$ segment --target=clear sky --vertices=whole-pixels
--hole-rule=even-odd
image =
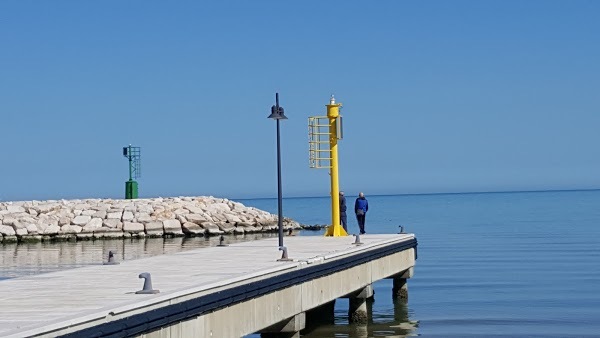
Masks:
[[[19,200],[98,197],[122,198],[128,174],[127,163],[120,150],[129,143],[143,147],[139,197],[190,195],[211,195],[230,198],[269,197],[277,196],[275,122],[267,118],[277,90],[288,119],[281,124],[283,196],[325,196],[329,191],[328,171],[308,168],[307,117],[324,114],[331,93],[344,105],[344,139],[340,144],[340,184],[348,195],[447,192],[600,188],[600,1],[171,1],[0,1],[0,105],[1,127],[0,200]]]

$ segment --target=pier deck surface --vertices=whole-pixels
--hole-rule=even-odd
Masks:
[[[364,244],[360,246],[353,245],[354,237],[286,236],[284,242],[293,261],[287,262],[276,261],[281,257],[276,238],[233,244],[226,247],[212,247],[121,262],[117,265],[97,265],[0,281],[0,336],[19,336],[28,335],[54,327],[59,327],[106,315],[121,308],[150,304],[161,298],[168,299],[179,293],[184,294],[193,290],[206,290],[299,267],[311,261],[349,255],[384,245],[414,238],[413,234],[394,234],[390,235],[362,235],[361,240]],[[134,293],[142,288],[143,280],[137,277],[142,272],[151,273],[153,288],[161,291],[157,294],[151,295]]]

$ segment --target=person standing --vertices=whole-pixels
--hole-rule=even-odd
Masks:
[[[343,191],[339,191],[339,197],[340,217],[340,222],[342,226],[346,232],[348,231],[347,226],[347,216],[346,212],[347,208],[346,203],[346,199]]]
[[[355,212],[360,231],[360,234],[365,234],[365,222],[366,214],[368,210],[368,202],[366,198],[364,196],[363,192],[360,192],[358,197],[355,202]]]

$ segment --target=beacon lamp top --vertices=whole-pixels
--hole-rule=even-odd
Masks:
[[[336,103],[336,101],[334,96],[332,93],[328,107],[329,106],[339,106],[341,109],[342,104],[340,103]]]

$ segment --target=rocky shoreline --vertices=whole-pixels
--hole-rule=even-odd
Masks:
[[[109,238],[195,236],[208,236],[226,234],[237,234],[267,232],[278,232],[277,215],[252,207],[247,207],[240,203],[226,199],[209,196],[191,197],[159,198],[129,200],[111,199],[58,200],[7,202],[0,203],[0,242],[16,242],[48,240],[75,240]],[[283,218],[284,231],[305,229],[310,230],[318,230],[324,227],[319,225],[302,225],[292,219]]]

